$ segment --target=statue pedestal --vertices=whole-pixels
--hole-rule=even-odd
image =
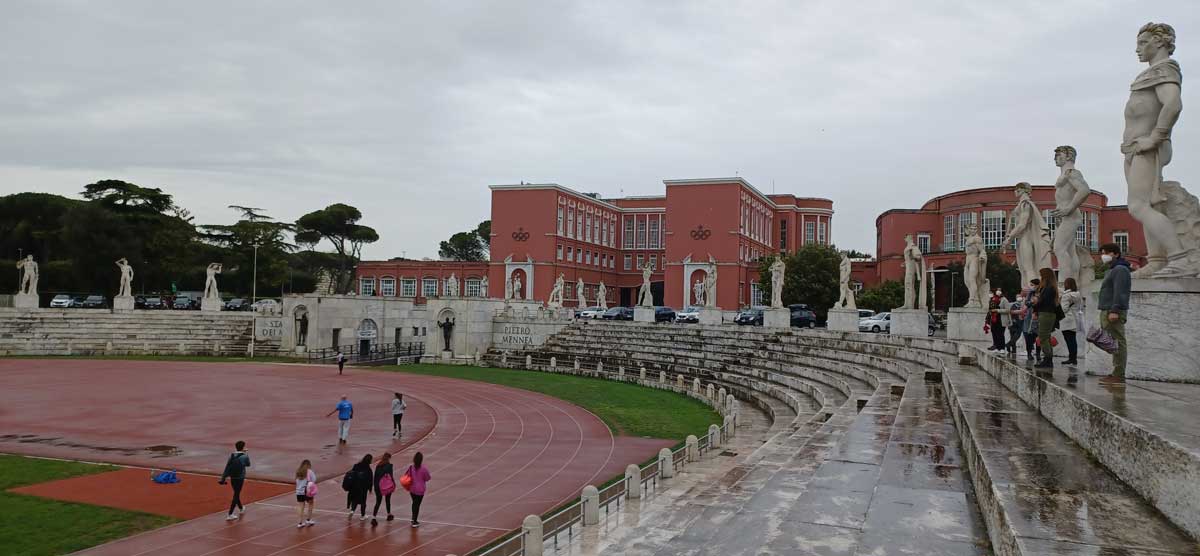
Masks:
[[[1125,330],[1128,345],[1126,378],[1173,382],[1200,383],[1200,335],[1196,332],[1195,315],[1200,313],[1200,279],[1136,279],[1132,281],[1130,304]],[[1090,348],[1081,365],[1091,374],[1108,375],[1111,371],[1111,356],[1097,348]],[[1087,326],[1099,326],[1100,312],[1094,309],[1085,318]],[[1088,307],[1098,307],[1097,297],[1100,288],[1098,283]],[[1076,332],[1081,346],[1086,342],[1086,329]],[[1056,349],[1056,354],[1066,354],[1062,343]]]
[[[35,294],[17,293],[13,299],[13,307],[19,309],[34,309],[39,307],[39,296]]]
[[[644,322],[655,323],[655,309],[652,307],[648,307],[636,306],[634,309],[634,322]]]
[[[219,298],[214,298],[206,297],[201,299],[201,310],[207,312],[217,312],[221,311],[223,307],[223,301]]]
[[[133,311],[135,307],[135,299],[131,296],[118,296],[113,298],[112,310],[115,312],[126,312]]]
[[[764,309],[763,314],[763,326],[767,328],[790,328],[790,321],[791,311],[785,307],[777,308],[773,307]]]
[[[858,311],[855,309],[829,309],[827,316],[827,329],[831,331],[846,332],[859,332],[858,324],[859,320]]]
[[[450,361],[453,357],[453,352],[448,350],[442,350],[440,353],[440,357],[442,361]]]
[[[974,307],[970,308],[964,307],[955,307],[949,309],[946,328],[948,340],[971,343],[979,347],[988,347],[993,344],[990,332],[984,332],[983,328],[989,309]]]
[[[927,310],[923,309],[893,309],[890,314],[890,334],[907,336],[926,337],[929,335],[929,314]]]
[[[699,324],[706,325],[718,325],[723,324],[723,313],[719,308],[713,307],[704,307],[700,309],[699,318]]]

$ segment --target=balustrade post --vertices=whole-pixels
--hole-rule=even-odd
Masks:
[[[720,435],[721,437],[720,427],[715,424],[711,424],[708,431],[709,441],[709,446],[712,448],[718,448],[721,446],[721,442]]]
[[[523,521],[522,527],[526,540],[524,544],[524,556],[543,556],[543,522],[539,516],[531,514],[525,517]]]
[[[688,435],[685,441],[685,447],[686,461],[691,462],[695,462],[699,460],[698,443],[698,438],[694,435]]]
[[[640,499],[642,496],[641,471],[637,464],[629,464],[626,469],[625,474],[628,498],[633,499]]]
[[[582,505],[582,522],[584,526],[591,526],[599,523],[599,492],[597,487],[589,485],[584,488],[581,495]]]
[[[673,478],[674,474],[673,455],[669,448],[663,448],[659,450],[658,461],[659,469],[661,476],[665,479]]]

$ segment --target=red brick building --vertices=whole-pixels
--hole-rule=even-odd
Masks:
[[[969,223],[976,223],[986,246],[992,250],[999,250],[1006,232],[1009,213],[1017,202],[1013,186],[1001,186],[958,191],[931,199],[918,209],[891,209],[876,218],[877,245],[875,262],[854,264],[854,277],[869,286],[888,280],[902,280],[904,237],[910,233],[925,256],[928,270],[936,273],[934,286],[941,308],[949,298],[941,294],[946,292],[949,283],[945,271],[949,263],[962,261],[963,238],[962,229]],[[1141,224],[1133,219],[1124,205],[1108,206],[1106,195],[1094,190],[1080,209],[1085,213],[1085,224],[1075,231],[1078,241],[1091,249],[1096,256],[1099,245],[1110,242],[1119,243],[1135,264],[1147,255]],[[1049,213],[1055,207],[1054,186],[1033,186],[1032,197],[1055,234],[1055,224]],[[1006,258],[1010,263],[1016,259],[1011,248]]]
[[[394,295],[421,299],[445,293],[445,281],[453,272],[463,295],[479,295],[483,277],[487,276],[487,296],[502,297],[506,278],[519,277],[525,298],[546,301],[559,273],[565,278],[565,305],[578,306],[576,284],[582,279],[587,305],[595,305],[600,283],[605,283],[608,305],[633,305],[642,280],[640,267],[648,262],[654,269],[651,280],[655,303],[678,308],[692,303],[690,284],[704,277],[710,257],[718,263],[718,306],[729,311],[752,303],[758,293],[757,259],[767,254],[792,251],[806,243],[831,244],[832,200],[791,195],[765,195],[742,178],[666,180],[664,196],[601,199],[554,184],[492,185],[492,216],[491,261],[475,263],[440,261],[364,261],[356,268],[360,295]]]

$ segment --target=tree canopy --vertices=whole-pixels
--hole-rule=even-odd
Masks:
[[[840,266],[841,257],[836,248],[813,243],[801,246],[795,253],[783,256],[785,271],[782,295],[782,300],[785,305],[800,303],[807,304],[819,317],[823,318],[839,297]],[[760,288],[768,298],[771,294],[771,273],[769,268],[777,256],[772,256],[763,259],[760,263]]]
[[[473,230],[456,233],[446,240],[439,243],[439,255],[443,260],[466,261],[484,261],[488,259],[491,233],[491,220],[484,220]]]
[[[379,235],[373,228],[357,223],[363,217],[359,209],[349,205],[338,203],[300,217],[295,224],[295,241],[300,245],[314,246],[324,240],[331,244],[338,256],[338,266],[333,276],[336,293],[345,293],[351,290],[352,275],[351,270],[360,258],[362,245],[378,241]]]

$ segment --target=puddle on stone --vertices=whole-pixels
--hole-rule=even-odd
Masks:
[[[156,445],[145,448],[145,450],[154,454],[150,457],[159,458],[180,455],[184,452],[178,447],[169,445]]]
[[[727,450],[723,451],[718,454],[719,456],[730,457],[735,457],[739,454],[738,453],[732,451]]]
[[[0,442],[13,441],[24,444],[41,444],[50,446],[83,449],[107,453],[115,453],[127,456],[134,456],[150,452],[154,458],[182,455],[183,451],[176,446],[164,445],[158,445],[141,449],[125,447],[101,446],[87,444],[65,440],[60,437],[45,437],[32,434],[6,434],[0,436]]]

